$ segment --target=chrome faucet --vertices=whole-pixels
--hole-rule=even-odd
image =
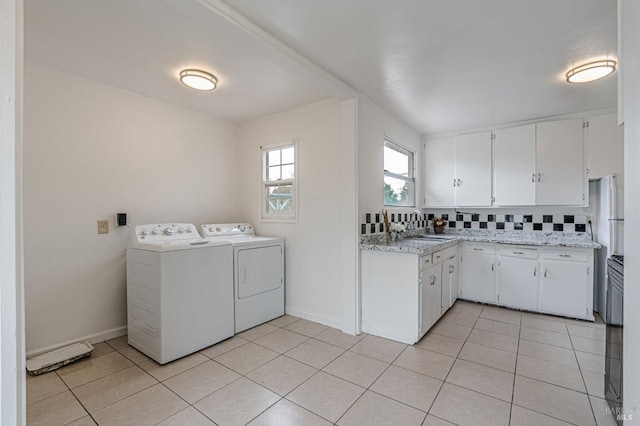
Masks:
[[[423,212],[417,209],[416,209],[410,214],[416,214],[418,219],[422,218],[423,213],[421,213]]]

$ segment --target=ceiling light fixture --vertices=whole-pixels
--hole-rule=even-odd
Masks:
[[[218,82],[217,78],[213,75],[207,72],[201,70],[193,69],[185,69],[180,72],[180,81],[187,86],[194,89],[204,91],[209,91],[215,89],[217,86]]]
[[[570,70],[566,74],[566,80],[570,83],[581,83],[590,82],[604,77],[614,72],[616,68],[616,61],[612,60],[601,60],[581,65]]]

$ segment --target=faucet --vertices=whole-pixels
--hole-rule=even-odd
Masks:
[[[416,209],[410,214],[416,214],[418,219],[422,218],[423,213],[421,213],[423,212],[417,209]]]

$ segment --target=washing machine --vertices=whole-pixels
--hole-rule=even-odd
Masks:
[[[203,237],[209,241],[228,241],[233,247],[234,296],[235,316],[235,332],[238,333],[278,317],[284,315],[284,238],[270,237],[256,235],[253,226],[249,223],[226,223],[224,224],[203,224],[200,229]]]
[[[131,235],[131,243],[126,252],[127,270],[127,297],[128,343],[160,364],[164,364],[212,345],[234,335],[233,266],[233,246],[226,239],[202,239],[193,223],[137,225]]]

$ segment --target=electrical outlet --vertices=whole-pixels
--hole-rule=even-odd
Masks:
[[[97,225],[98,223],[98,234],[105,234],[109,233],[109,221],[107,220],[98,220]]]

